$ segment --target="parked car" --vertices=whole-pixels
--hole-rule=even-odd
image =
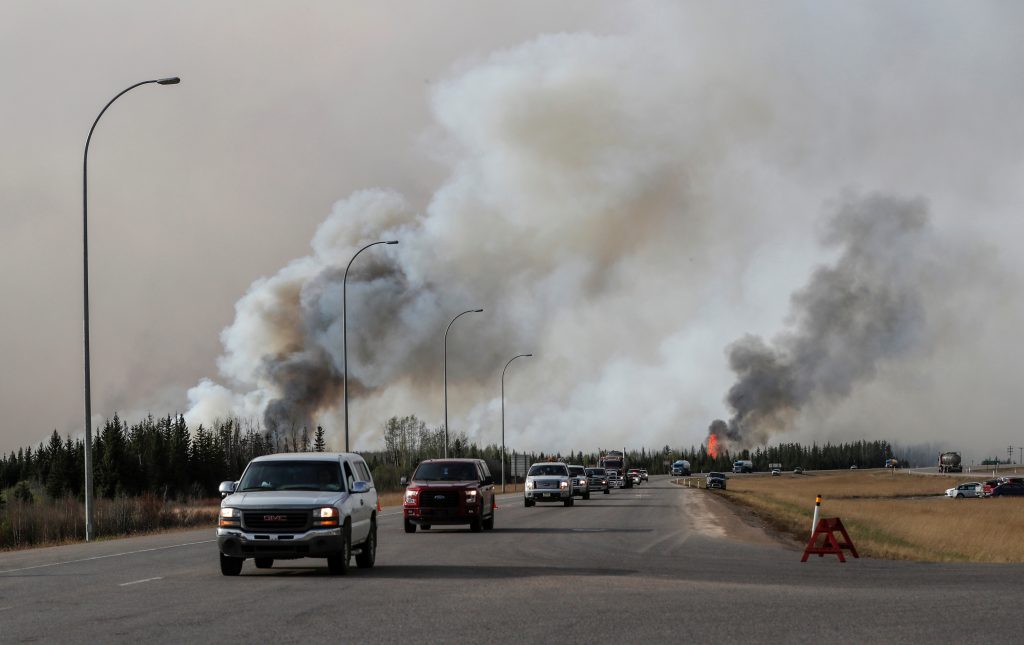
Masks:
[[[568,468],[567,464],[555,462],[534,463],[528,471],[524,489],[524,506],[531,507],[538,502],[562,502],[566,507],[572,506],[574,501]]]
[[[419,463],[406,489],[403,506],[404,528],[406,533],[414,533],[418,527],[428,531],[433,525],[469,525],[471,531],[476,532],[493,529],[495,520],[494,481],[486,462],[480,459],[430,459]]]
[[[1007,496],[1024,496],[1024,482],[1016,481],[1001,483],[993,489],[991,495],[992,497]]]
[[[706,478],[706,488],[710,489],[715,488],[725,490],[726,488],[726,481],[727,477],[724,473],[716,472],[709,472]]]
[[[1002,483],[999,479],[990,479],[992,480],[987,480],[982,483],[982,496],[986,497],[990,496],[995,487]]]
[[[946,495],[951,498],[955,498],[960,499],[970,497],[983,497],[983,485],[979,482],[967,482],[946,490]]]
[[[228,481],[220,483],[220,491],[226,494],[221,503],[217,528],[217,539],[222,575],[239,576],[245,559],[253,559],[258,569],[272,568],[275,559],[325,558],[331,574],[346,574],[353,554],[360,569],[374,567],[377,542],[377,494],[369,469],[361,456],[353,453],[313,453],[282,453],[258,457],[250,461],[238,482]]]
[[[647,470],[645,469],[640,469],[640,474],[642,481],[649,481],[649,474]]]
[[[610,490],[607,472],[602,468],[593,467],[585,469],[588,476],[588,487],[590,491],[595,492],[601,491],[604,494],[609,494]]]
[[[585,468],[580,465],[569,465],[568,467],[571,478],[572,494],[586,500],[590,499],[589,480]]]

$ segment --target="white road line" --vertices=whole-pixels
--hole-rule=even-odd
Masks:
[[[4,611],[8,610],[13,609],[13,606],[7,606],[5,607],[0,607],[0,611]]]
[[[155,577],[139,580],[123,583],[119,583],[121,584],[117,585],[123,587],[143,583],[163,579],[162,575],[161,577]]]
[[[181,547],[208,543],[217,541],[214,539],[200,541],[139,550],[119,553],[96,556],[74,560],[37,565],[14,569],[0,570],[0,575],[10,573],[51,567],[117,557]]]

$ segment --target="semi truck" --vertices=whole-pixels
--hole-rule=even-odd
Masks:
[[[749,460],[736,460],[733,465],[733,473],[751,473],[754,469],[753,462]]]
[[[961,463],[961,455],[957,452],[944,452],[939,455],[938,462],[939,471],[943,473],[959,473],[963,471]]]
[[[600,456],[600,466],[610,473],[614,472],[623,480],[625,488],[632,488],[632,480],[627,476],[626,457],[624,452],[615,450],[610,450]]]

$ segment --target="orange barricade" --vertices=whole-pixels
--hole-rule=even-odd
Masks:
[[[816,554],[820,557],[829,554],[835,554],[841,563],[846,561],[842,550],[847,549],[855,559],[860,557],[844,526],[839,518],[821,518],[804,550],[801,562],[806,562],[810,554]],[[824,541],[820,546],[817,544],[819,536],[824,536]],[[839,541],[836,536],[836,531],[841,534],[843,541]]]

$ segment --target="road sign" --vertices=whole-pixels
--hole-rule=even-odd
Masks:
[[[530,465],[528,456],[524,454],[514,454],[512,458],[511,467],[511,475],[514,477],[525,477],[528,469]]]

